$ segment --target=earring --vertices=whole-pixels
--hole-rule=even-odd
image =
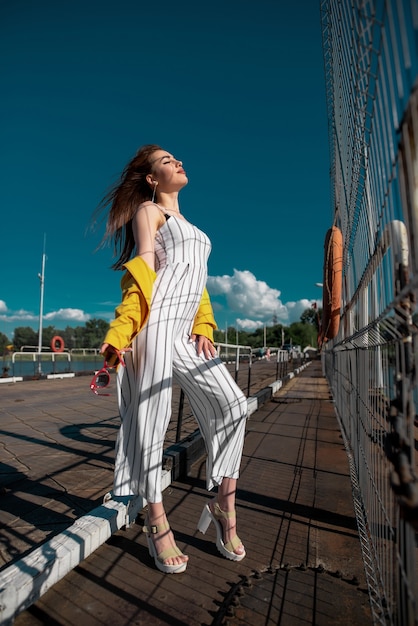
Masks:
[[[154,187],[152,195],[152,197],[151,201],[154,202],[156,193],[156,189],[158,182],[156,181],[154,181]]]

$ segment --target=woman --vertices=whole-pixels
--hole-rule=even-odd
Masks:
[[[144,145],[125,168],[120,181],[105,199],[104,204],[110,206],[105,238],[112,238],[118,258],[112,268],[126,270],[122,282],[122,300],[101,348],[107,359],[117,359],[118,352],[132,346],[125,354],[126,366],[118,369],[118,395],[121,423],[116,445],[114,496],[139,494],[147,500],[148,508],[145,530],[150,553],[159,569],[166,573],[180,573],[186,569],[188,557],[177,548],[164,511],[161,490],[161,471],[164,440],[171,413],[172,378],[178,382],[187,395],[205,442],[207,451],[206,472],[208,489],[218,486],[217,496],[205,506],[198,527],[204,533],[212,520],[216,528],[218,549],[227,558],[238,561],[245,557],[245,549],[236,533],[235,502],[236,483],[242,454],[247,406],[246,399],[216,354],[213,344],[213,330],[216,326],[208,294],[205,287],[210,243],[206,235],[187,221],[180,212],[178,194],[188,182],[182,163],[157,145]]]

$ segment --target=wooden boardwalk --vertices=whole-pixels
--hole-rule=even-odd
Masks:
[[[126,625],[272,624],[291,625],[372,624],[353,507],[348,462],[326,382],[322,376],[320,362],[313,362],[252,414],[248,423],[237,502],[239,533],[247,548],[247,558],[237,564],[221,558],[215,547],[213,526],[204,537],[195,528],[206,500],[204,459],[196,460],[188,474],[173,481],[163,494],[167,512],[180,548],[189,554],[190,562],[184,575],[166,576],[156,570],[149,556],[141,526],[143,511],[135,524],[124,530],[120,530],[15,619],[16,626],[48,624],[73,626]],[[98,398],[85,392],[86,381],[79,378],[62,381],[38,381],[1,388],[2,493],[0,513],[3,569],[95,507],[112,483],[113,446],[117,430],[115,396]],[[274,375],[274,364],[262,362],[257,372],[263,372],[256,394]]]

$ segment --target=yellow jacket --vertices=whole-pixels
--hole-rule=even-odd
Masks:
[[[157,275],[141,257],[137,256],[122,266],[127,270],[121,279],[122,301],[115,311],[115,318],[111,323],[104,341],[118,350],[122,350],[130,345],[135,337],[142,329],[148,319],[150,312],[152,292],[153,285]],[[217,328],[207,290],[205,287],[191,332],[197,335],[203,335],[213,342],[213,330]]]

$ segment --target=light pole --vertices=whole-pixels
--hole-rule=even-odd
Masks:
[[[313,307],[316,311],[317,324],[318,332],[318,338],[320,332],[321,322],[319,316],[319,311],[316,302],[314,304],[315,306]],[[323,290],[324,285],[321,282],[317,282],[316,281],[315,286],[320,288]]]
[[[40,275],[38,272],[38,277],[40,280],[40,306],[39,321],[38,344],[38,373],[41,374],[42,372],[41,363],[42,341],[42,334],[43,326],[42,328],[43,316],[43,310],[44,288],[45,262],[46,258],[45,249],[46,240],[46,236],[44,233],[44,240],[42,260],[42,269]]]
[[[225,322],[225,357],[228,358],[228,346],[227,348],[228,342],[228,328],[227,319]]]

